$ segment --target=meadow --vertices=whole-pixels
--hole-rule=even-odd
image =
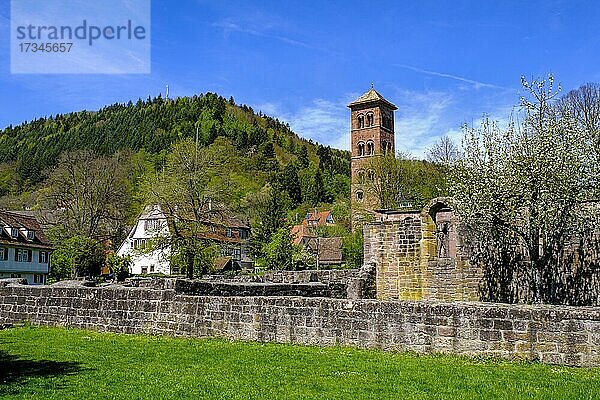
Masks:
[[[531,362],[513,362],[495,359],[389,352],[341,347],[321,347],[268,343],[240,342],[217,339],[198,339],[116,334],[72,329],[25,326],[0,330],[0,398],[24,399],[324,399],[600,399],[600,369],[571,368]]]

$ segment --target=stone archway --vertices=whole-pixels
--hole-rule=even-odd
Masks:
[[[481,272],[472,267],[464,250],[461,226],[454,209],[454,203],[451,198],[436,198],[431,201],[420,211],[397,211],[376,215],[376,222],[366,225],[364,230],[365,248],[365,262],[376,265],[377,297],[383,299],[395,299],[475,300],[479,300],[479,284],[481,277]]]

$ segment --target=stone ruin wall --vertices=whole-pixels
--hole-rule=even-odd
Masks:
[[[364,226],[364,262],[376,267],[376,280],[377,298],[384,299],[419,300],[426,299],[449,301],[479,301],[479,286],[482,276],[482,271],[470,265],[460,230],[460,225],[446,198],[435,199],[421,211],[410,211],[376,214],[376,221]]]
[[[337,270],[270,271],[262,275],[209,275],[200,280],[174,279],[153,279],[149,278],[137,279],[131,282],[134,286],[161,289],[174,289],[183,294],[214,296],[289,296],[345,298],[353,299],[368,298],[375,298],[375,269],[370,265],[366,265],[359,269]]]
[[[16,324],[27,322],[35,325],[68,327],[127,333],[161,334],[191,337],[221,337],[230,339],[333,346],[340,345],[426,353],[445,353],[539,360],[543,362],[579,366],[600,366],[600,309],[588,307],[537,306],[455,302],[358,300],[325,298],[289,297],[192,296],[179,293],[173,289],[130,288],[115,286],[102,288],[10,285],[0,288],[0,324]]]

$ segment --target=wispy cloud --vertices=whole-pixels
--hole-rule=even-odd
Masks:
[[[328,51],[325,49],[300,40],[294,39],[286,35],[283,35],[273,32],[273,26],[268,24],[260,27],[246,26],[239,22],[236,22],[232,19],[225,19],[211,24],[214,27],[222,29],[227,33],[232,32],[236,32],[248,34],[253,36],[278,40],[279,41],[293,46],[322,51]]]
[[[420,92],[403,90],[398,97],[401,101],[397,105],[395,129],[396,135],[396,148],[401,151],[406,152],[413,157],[420,158],[424,157],[428,149],[435,141],[437,137],[442,135],[452,126],[448,119],[448,115],[455,101],[452,94],[441,92]]]
[[[396,67],[407,69],[415,72],[438,77],[446,78],[458,81],[472,85],[476,89],[487,88],[491,88],[507,90],[508,88],[503,87],[498,85],[478,81],[455,75],[440,72],[432,71],[427,70],[407,65],[401,64],[395,64]]]
[[[396,149],[418,159],[425,158],[429,149],[441,136],[449,136],[457,145],[461,144],[463,133],[462,126],[466,124],[475,127],[479,126],[483,119],[482,115],[487,111],[487,115],[490,119],[499,121],[501,126],[505,126],[512,111],[512,107],[499,103],[493,106],[489,105],[485,109],[479,108],[474,109],[465,101],[464,96],[459,96],[455,92],[435,91],[418,91],[399,88],[392,92],[387,98],[398,106],[396,113],[395,132]],[[309,104],[292,111],[284,110],[280,104],[270,102],[254,106],[255,109],[289,123],[293,131],[302,137],[336,148],[349,150],[350,142],[350,112],[346,105],[357,97],[358,93],[350,93],[338,99],[331,100],[319,98],[315,99]]]
[[[303,107],[293,112],[283,112],[278,104],[270,103],[263,104],[253,107],[267,114],[278,118],[289,123],[292,130],[305,139],[311,139],[320,143],[326,145],[341,149],[349,149],[350,143],[349,112],[346,106],[346,98],[336,101],[332,101],[321,99],[314,99],[311,104]]]

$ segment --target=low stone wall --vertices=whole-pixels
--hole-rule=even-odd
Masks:
[[[352,279],[360,277],[360,269],[342,269],[340,270],[312,270],[290,271],[280,270],[282,271],[267,271],[262,275],[206,275],[201,279],[212,281],[235,282],[268,283],[274,283],[297,284],[317,282],[326,283],[337,283],[346,284]]]
[[[199,280],[191,280],[175,278],[131,278],[126,281],[124,286],[163,290],[169,290],[173,289],[179,294],[210,296],[287,296],[349,298],[353,299],[368,298],[375,298],[375,269],[373,265],[366,265],[359,269],[345,270],[315,270],[293,271],[268,271],[263,275],[208,275]]]
[[[442,352],[473,355],[484,355],[522,359],[537,359],[544,362],[580,366],[600,366],[600,308],[579,308],[559,306],[535,306],[476,303],[445,303],[425,301],[390,301],[287,297],[216,297],[179,295],[173,290],[157,290],[145,288],[106,287],[102,288],[38,287],[12,285],[0,288],[0,324],[12,324],[27,321],[36,325],[63,326],[107,331],[201,337],[224,337],[234,339],[326,345],[343,345],[394,350],[408,350],[423,353]]]
[[[175,290],[178,294],[182,294],[200,296],[288,296],[311,297],[322,297],[343,298],[347,297],[347,289],[346,285],[333,283],[331,284],[325,284],[320,282],[304,283],[267,283],[245,282],[216,282],[197,280],[189,280],[177,279],[175,282]]]
[[[348,270],[315,270],[293,271],[266,271],[263,277],[265,281],[277,283],[307,283],[312,282],[333,283],[338,283],[347,284],[351,279],[360,277],[360,269],[350,269]]]

